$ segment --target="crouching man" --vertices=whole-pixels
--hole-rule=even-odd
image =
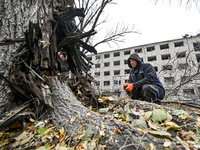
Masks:
[[[130,92],[131,98],[134,99],[141,99],[150,102],[161,104],[160,101],[161,100],[164,98],[165,94],[165,90],[161,82],[160,82],[155,70],[151,64],[147,63],[143,63],[141,59],[138,55],[137,53],[134,53],[130,55],[128,59],[128,64],[129,68],[131,68],[129,77],[129,81],[123,85],[123,89]]]

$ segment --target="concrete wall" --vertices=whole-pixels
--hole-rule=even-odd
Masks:
[[[200,43],[200,36],[194,36],[192,37],[182,38],[173,40],[165,41],[143,45],[141,45],[129,48],[116,50],[112,51],[99,53],[96,55],[89,55],[93,63],[96,64],[100,64],[100,68],[96,68],[95,65],[92,66],[90,73],[96,80],[100,82],[98,89],[102,91],[110,91],[112,92],[116,90],[122,90],[122,86],[125,82],[125,80],[128,80],[129,74],[125,74],[125,70],[129,69],[128,65],[123,62],[128,59],[129,55],[134,52],[138,52],[138,50],[142,50],[138,54],[143,60],[145,62],[152,64],[152,66],[157,68],[157,73],[160,80],[166,88],[167,92],[179,85],[181,80],[181,77],[186,76],[192,76],[197,73],[199,64],[196,55],[200,55],[200,51],[194,51],[194,43]],[[193,78],[191,83],[181,87],[181,92],[183,96],[183,90],[187,88],[193,88],[197,98],[199,95],[200,84],[200,80],[196,80],[197,76],[194,80]],[[178,69],[179,64],[183,64],[188,63],[188,69]],[[163,65],[171,65],[173,70],[163,70]],[[174,78],[174,84],[164,79],[168,77]],[[105,86],[103,81],[110,81],[110,85]],[[117,71],[120,70],[120,75],[114,75],[114,71]],[[120,65],[114,65],[114,61],[120,61]],[[178,53],[180,57],[180,53],[185,54],[182,58],[178,58]],[[110,75],[106,76],[105,77],[104,72],[107,72],[110,71]],[[100,72],[100,76],[95,76],[95,72]],[[109,67],[104,66],[104,63],[110,63]],[[105,58],[103,57],[109,53],[109,58]],[[120,86],[117,82],[118,80],[122,80]],[[116,54],[119,53],[119,56],[114,57],[114,54]],[[100,56],[100,60],[95,58]],[[117,80],[116,84],[114,84],[114,80]],[[150,50],[153,46],[154,50]]]

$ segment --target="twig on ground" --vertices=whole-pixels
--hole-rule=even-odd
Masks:
[[[180,143],[185,149],[186,150],[190,150],[190,149],[185,142],[184,142],[180,139],[181,138],[177,136],[175,137],[178,142],[180,142]]]

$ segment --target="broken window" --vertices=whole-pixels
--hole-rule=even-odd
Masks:
[[[154,66],[155,71],[158,71],[158,67],[156,66]]]
[[[200,42],[195,42],[197,43],[193,43],[194,50],[196,51],[200,51]]]
[[[175,42],[174,45],[176,47],[184,46],[184,45],[183,41],[179,41],[181,42]]]
[[[165,54],[167,55],[163,55],[161,56],[162,60],[166,60],[171,58],[170,54]]]
[[[124,64],[128,64],[128,60],[124,60]]]
[[[188,63],[181,63],[183,64],[178,64],[178,69],[187,69],[188,65]]]
[[[183,94],[188,95],[195,95],[194,90],[193,88],[186,88],[188,89],[183,89]]]
[[[104,62],[104,67],[109,67],[110,66],[110,62],[106,62],[105,64]]]
[[[198,63],[200,63],[200,54],[196,54],[196,58]]]
[[[114,85],[121,85],[121,80],[115,80],[113,81]]]
[[[96,60],[100,59],[101,57],[102,56],[98,55],[96,56]]]
[[[95,64],[95,68],[100,68],[100,64]]]
[[[124,55],[130,55],[130,50],[126,51],[124,51]]]
[[[100,81],[97,81],[96,84],[96,86],[100,86]]]
[[[172,65],[164,65],[162,70],[172,70]]]
[[[92,57],[88,57],[88,60],[92,61]]]
[[[148,61],[156,61],[156,59],[157,61],[156,56],[151,56],[153,57],[148,57]]]
[[[138,48],[140,49],[135,49],[135,52],[138,53],[142,53],[142,48]]]
[[[110,81],[104,81],[104,86],[109,86],[110,85]]]
[[[124,70],[125,74],[130,74],[130,69],[126,69]]]
[[[104,74],[104,76],[109,76],[110,75],[110,71],[105,71]]]
[[[186,52],[179,52],[181,53],[176,53],[177,58],[182,58],[186,57]]]
[[[100,72],[95,72],[95,77],[99,77],[100,76]]]
[[[104,54],[104,58],[109,58],[110,56],[110,54]]]
[[[174,83],[175,81],[174,82],[174,77],[164,77],[164,82],[169,83]]]
[[[147,52],[154,51],[155,49],[155,47],[153,46],[149,47],[147,47]]]
[[[114,61],[114,66],[120,65],[120,61]]]
[[[120,70],[115,70],[114,73],[114,75],[120,75]]]
[[[117,57],[121,55],[119,54],[121,53],[117,52],[115,54],[114,52],[114,57]]]
[[[162,44],[164,45],[160,45],[160,50],[167,49],[169,49],[169,45],[167,44]]]

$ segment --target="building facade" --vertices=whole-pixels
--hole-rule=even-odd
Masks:
[[[122,85],[128,81],[130,69],[128,66],[127,61],[129,55],[135,52],[141,57],[144,63],[150,63],[155,69],[161,82],[162,82],[166,90],[166,98],[174,95],[182,97],[199,98],[200,88],[199,66],[200,60],[200,35],[195,36],[186,36],[182,38],[166,41],[159,42],[136,46],[128,48],[111,51],[103,52],[96,55],[89,55],[88,58],[95,64],[90,67],[91,69],[89,73],[97,81],[96,88],[102,92],[107,91],[113,92],[122,90]]]

